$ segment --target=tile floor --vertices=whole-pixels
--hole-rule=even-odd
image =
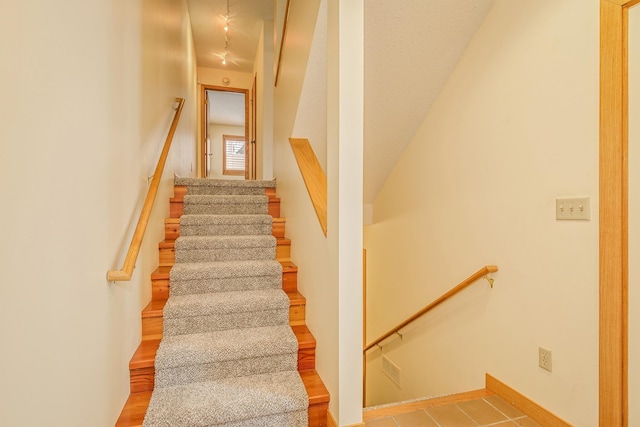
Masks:
[[[476,427],[480,426],[513,427],[517,426],[532,427],[543,427],[499,397],[493,395],[469,401],[430,407],[412,412],[366,421],[365,427]]]

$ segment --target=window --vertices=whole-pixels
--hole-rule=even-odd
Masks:
[[[223,135],[223,175],[245,175],[245,150],[246,140],[244,136],[239,136]]]

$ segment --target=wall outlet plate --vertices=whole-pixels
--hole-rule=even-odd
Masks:
[[[552,372],[552,351],[548,349],[541,347],[539,347],[539,367],[549,371],[550,372]]]
[[[590,220],[590,197],[581,197],[579,198],[556,198],[556,220]]]

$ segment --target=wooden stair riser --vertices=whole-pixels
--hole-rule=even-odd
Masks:
[[[174,197],[170,199],[170,218],[178,218],[182,215],[183,211],[183,205],[184,197],[187,192],[187,186],[182,186],[174,185]]]
[[[295,271],[283,271],[282,280],[282,287],[285,292],[293,292],[297,291],[297,270]]]
[[[159,244],[159,266],[171,266],[175,264],[175,241],[169,241],[165,240]],[[277,239],[276,252],[276,259],[280,261],[290,260],[291,240],[284,238]]]
[[[169,218],[165,220],[165,240],[170,241],[175,241],[180,235],[180,222],[179,218]],[[272,226],[272,235],[277,238],[285,238],[285,218],[274,218]]]
[[[156,301],[168,299],[169,295],[170,283],[169,279],[152,279],[152,300]]]

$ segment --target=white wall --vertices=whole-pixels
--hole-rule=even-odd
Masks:
[[[636,261],[640,255],[640,192],[640,161],[640,123],[637,118],[640,113],[640,63],[640,8],[636,6],[630,9],[629,16],[629,147],[629,280],[629,372],[628,376],[629,388],[629,425],[640,425],[640,406],[634,403],[639,401],[640,395],[640,267]]]
[[[316,22],[322,0],[316,0],[309,2],[292,2],[286,40],[296,39],[297,43],[284,46],[279,82],[274,92],[274,174],[277,180],[277,192],[281,200],[281,216],[287,217],[286,234],[292,240],[291,259],[298,267],[298,289],[307,298],[306,313],[306,323],[317,341],[316,356],[316,368],[331,395],[330,410],[335,414],[338,409],[337,389],[338,379],[338,333],[337,288],[335,282],[327,280],[326,274],[329,263],[329,246],[320,226],[295,160],[288,139],[292,134],[305,75],[307,62],[316,28],[323,25]]]
[[[299,104],[291,137],[308,139],[321,166],[326,174],[327,168],[327,19],[326,2],[322,1],[319,10],[315,30],[300,95]]]
[[[209,131],[212,157],[211,155],[211,161],[210,178],[219,179],[244,179],[244,175],[223,175],[223,135],[240,136],[244,136],[245,126],[237,126],[214,124],[209,124]]]
[[[372,350],[368,363],[370,403],[460,392],[484,387],[484,373],[488,372],[577,426],[597,426],[598,372],[598,86],[599,9],[597,0],[498,0],[374,202],[374,224],[365,230],[368,255],[368,333],[370,341],[488,263],[499,265],[493,291],[483,280],[404,331],[404,341],[395,339],[383,352],[402,369],[401,388],[396,387],[380,371],[380,350]],[[592,217],[590,222],[561,222],[555,220],[555,198],[561,196],[590,196]],[[553,374],[538,368],[538,345],[553,350]]]
[[[256,81],[256,100],[252,102],[257,102],[256,115],[256,179],[272,179],[274,166],[273,142],[274,98],[274,75],[273,71],[274,55],[274,47],[273,43],[274,27],[273,21],[263,21],[263,26],[254,62],[254,74]]]
[[[140,340],[140,312],[150,295],[149,275],[157,266],[157,244],[162,238],[162,218],[166,217],[173,172],[188,176],[195,161],[195,59],[186,2],[163,0],[98,0],[88,3],[77,0],[46,1],[36,0],[7,6],[0,18],[0,53],[11,65],[0,67],[0,90],[3,94],[0,165],[4,202],[0,215],[0,233],[3,237],[0,274],[0,361],[0,425],[113,426],[129,393],[128,362]],[[172,116],[172,100],[176,95],[187,99],[151,221],[132,281],[127,283],[106,283],[106,271],[120,266],[130,230],[137,215]]]
[[[338,359],[339,375],[339,411],[336,415],[340,427],[362,422],[362,403],[363,273],[362,269],[363,223],[363,174],[364,80],[364,0],[328,0],[327,85],[327,157],[328,209],[327,236],[330,247],[330,277],[336,279],[338,287],[339,345]]]
[[[299,267],[299,289],[307,298],[307,323],[317,340],[317,368],[331,395],[330,410],[340,426],[361,422],[361,355],[362,203],[362,61],[363,47],[362,38],[363,10],[361,1],[340,2],[320,1],[316,3],[293,3],[287,30],[287,40],[296,40],[295,44],[285,45],[279,82],[275,92],[275,139],[276,173],[283,214],[287,219],[287,234],[292,240],[292,259]],[[328,185],[328,234],[324,238],[288,141],[289,136],[309,137],[327,171]],[[328,111],[335,113],[328,117]]]

